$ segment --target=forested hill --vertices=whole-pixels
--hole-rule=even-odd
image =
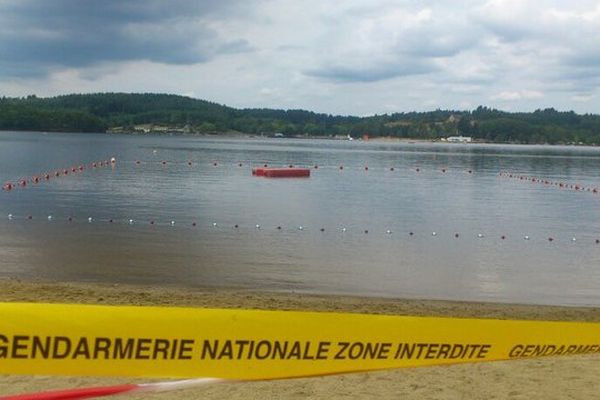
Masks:
[[[288,136],[321,136],[350,135],[357,137],[367,134],[371,136],[386,136],[421,139],[432,139],[461,134],[492,142],[538,143],[569,143],[600,144],[600,115],[580,115],[573,112],[560,112],[553,109],[537,110],[531,113],[509,113],[480,106],[472,111],[439,110],[427,112],[394,113],[367,117],[336,116],[301,110],[237,109],[201,100],[176,95],[150,94],[99,93],[100,94],[69,95],[46,98],[31,96],[24,98],[0,98],[0,130],[23,130],[85,132],[129,132],[222,133],[234,131],[252,134],[267,134],[282,133]]]

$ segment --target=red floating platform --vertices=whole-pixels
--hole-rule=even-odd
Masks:
[[[273,178],[288,177],[294,178],[303,177],[310,177],[310,169],[306,168],[256,168],[252,170],[252,174],[256,176],[273,177]]]

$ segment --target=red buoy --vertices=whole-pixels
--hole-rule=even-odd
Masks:
[[[33,183],[37,183],[35,184],[39,183],[40,179],[38,176],[36,176],[32,177],[32,179]]]
[[[26,179],[22,179],[19,181],[19,185],[23,187],[27,186],[27,181]]]
[[[13,189],[13,184],[11,182],[8,182],[4,183],[2,187],[4,191],[9,191]]]
[[[48,180],[50,179],[50,174],[46,173],[44,176],[45,179]]]
[[[141,162],[138,160],[136,160],[135,163],[139,165]]]

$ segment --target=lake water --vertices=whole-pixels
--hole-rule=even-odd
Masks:
[[[0,134],[0,183],[82,164],[87,170],[0,193],[0,276],[59,280],[194,286],[218,286],[287,291],[378,296],[600,306],[600,230],[600,195],[499,176],[501,170],[588,187],[600,187],[600,148],[362,142],[272,139],[220,139],[152,136],[141,137],[94,134],[56,134],[4,132]],[[251,176],[251,166],[274,165],[320,166],[306,179],[270,179]],[[117,157],[115,167],[90,168],[90,162]]]

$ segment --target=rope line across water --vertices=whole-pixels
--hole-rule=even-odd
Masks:
[[[25,177],[12,181],[5,182],[2,187],[3,191],[9,192],[17,188],[26,188],[30,184],[36,185],[44,181],[48,181],[52,179],[67,176],[70,174],[74,174],[81,173],[89,169],[93,169],[111,166],[115,166],[116,162],[115,158],[111,156],[110,160],[97,161],[87,164],[81,164],[77,166],[73,166],[68,168],[56,169],[48,170],[52,172],[45,172],[34,175],[31,177]]]
[[[8,214],[6,218],[10,223],[20,222],[24,223],[35,220],[44,220],[48,223],[57,223],[61,221],[71,224],[77,223],[115,225],[131,225],[153,227],[188,227],[195,228],[200,226],[195,220],[191,219],[180,221],[172,220],[164,221],[157,219],[140,220],[131,218],[98,218],[90,216],[81,218],[70,216],[57,218],[53,215],[47,215],[43,217],[36,217],[32,214],[22,215]],[[374,233],[389,236],[398,233],[405,236],[412,237],[417,236],[417,230],[411,231],[404,230],[397,232],[389,227],[384,229],[380,228],[375,230],[371,229],[350,228],[342,226],[331,228],[322,226],[310,228],[305,225],[287,226],[281,225],[268,227],[258,224],[251,226],[245,226],[238,224],[224,224],[213,222],[204,226],[214,230],[225,229],[238,230],[249,228],[256,231],[267,230],[277,231],[316,232],[323,233],[332,231],[342,233],[360,233],[366,235]],[[455,232],[447,235],[456,239],[467,237],[482,239],[493,237],[504,241],[508,239],[508,234],[497,234],[489,235],[482,232],[464,234],[460,232]],[[420,232],[420,235],[435,237],[441,236],[436,230],[431,232]],[[560,241],[558,236],[549,235],[544,240],[551,242]],[[524,240],[532,240],[531,236],[527,234],[517,236]],[[577,242],[577,236],[569,236],[568,241]],[[600,245],[600,239],[596,238],[592,242]]]

